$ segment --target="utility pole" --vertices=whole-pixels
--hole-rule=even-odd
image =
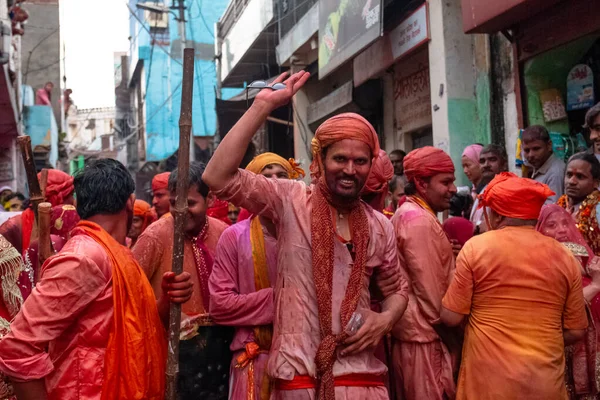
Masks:
[[[175,18],[178,23],[178,27],[181,44],[181,56],[183,61],[184,57],[184,53],[187,46],[186,33],[186,25],[185,13],[186,9],[185,4],[185,0],[173,0],[171,8],[173,10],[177,10],[179,16]],[[193,128],[192,131],[190,149],[190,162],[195,161],[195,144],[193,134]],[[192,38],[192,44],[194,39]],[[194,61],[195,64],[195,58]],[[197,89],[200,90],[200,88]]]

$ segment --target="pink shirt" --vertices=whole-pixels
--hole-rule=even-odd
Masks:
[[[408,305],[406,311],[394,329],[394,336],[402,341],[425,343],[440,340],[432,325],[441,323],[439,311],[441,307],[442,299],[448,288],[455,263],[451,244],[443,230],[442,226],[433,213],[423,208],[409,197],[406,202],[399,208],[392,220],[398,243],[398,257],[402,273],[409,283]]]
[[[312,210],[312,186],[306,186],[303,182],[288,180],[272,180],[245,170],[239,170],[224,190],[215,193],[219,198],[227,200],[254,213],[265,216],[276,224],[278,235],[278,274],[275,287],[274,337],[267,370],[271,377],[290,380],[296,375],[316,376],[315,355],[320,342],[318,310],[312,271],[311,218]],[[369,280],[375,268],[398,270],[395,239],[392,226],[385,216],[364,205],[369,222],[370,232],[366,268],[362,291],[357,310],[370,308]],[[350,274],[352,258],[345,245],[335,240],[332,306],[332,326],[334,334],[341,332],[340,308]],[[368,350],[357,355],[337,358],[333,370],[335,376],[356,373],[383,374],[387,367]],[[405,295],[406,284],[399,293]]]
[[[100,399],[103,381],[104,357],[113,317],[112,278],[112,267],[107,255],[101,246],[91,238],[75,231],[75,235],[66,244],[60,253],[52,257],[44,264],[39,281],[11,325],[11,332],[0,341],[0,371],[20,381],[27,381],[45,378],[49,399],[63,400],[80,399]]]
[[[209,287],[211,295],[210,308],[210,313],[216,323],[236,327],[236,332],[230,347],[232,351],[243,349],[246,343],[254,341],[253,326],[272,324],[274,312],[273,295],[273,288],[268,288],[256,291],[254,275],[254,264],[252,256],[252,248],[250,240],[250,219],[232,225],[224,231],[217,245],[215,261],[209,281]],[[272,287],[275,283],[277,275],[277,253],[276,249],[277,241],[263,229],[269,278]]]

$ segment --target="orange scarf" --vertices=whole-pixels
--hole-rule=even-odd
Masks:
[[[152,288],[139,265],[127,250],[97,224],[87,221],[82,221],[76,226],[88,236],[92,238],[104,248],[112,264],[113,304],[113,326],[111,330],[105,355],[104,378],[101,400],[129,399],[140,399],[153,400],[163,399],[165,390],[166,335],[159,316]]]
[[[332,290],[333,284],[334,250],[335,233],[328,191],[325,184],[321,178],[316,186],[312,199],[311,234],[313,253],[312,259],[313,277],[316,291],[319,317],[321,342],[318,348],[315,360],[317,371],[317,398],[323,400],[335,400],[335,385],[333,373],[333,365],[336,359],[336,349],[348,335],[343,331],[335,336],[332,332]],[[345,328],[357,307],[363,285],[363,279],[367,256],[367,250],[369,234],[369,226],[364,207],[358,200],[347,205],[350,212],[349,218],[350,230],[355,253],[354,263],[352,265],[349,279],[340,310],[342,330]]]

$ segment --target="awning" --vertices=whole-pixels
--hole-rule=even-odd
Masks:
[[[562,0],[462,0],[463,29],[465,33],[495,33],[507,29],[516,24],[539,13]]]

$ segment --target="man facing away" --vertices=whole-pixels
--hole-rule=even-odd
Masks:
[[[522,144],[523,152],[527,161],[533,168],[533,173],[531,178],[539,182],[546,184],[555,194],[546,200],[547,204],[556,202],[563,193],[564,189],[564,185],[565,163],[553,154],[553,145],[548,132],[545,127],[538,125],[527,127],[523,132],[522,137]]]
[[[164,395],[164,370],[166,359],[166,334],[160,319],[166,324],[168,319],[169,301],[183,303],[189,299],[192,291],[189,273],[184,273],[176,277],[170,272],[161,276],[162,291],[157,301],[143,272],[129,251],[124,246],[127,232],[132,219],[135,184],[126,168],[116,160],[104,159],[90,162],[75,178],[75,188],[78,200],[77,210],[82,219],[72,233],[72,237],[58,254],[48,259],[42,268],[40,279],[11,325],[10,332],[0,342],[0,370],[12,379],[16,395],[20,399],[42,400],[47,399],[67,400],[76,399],[162,399]]]
[[[171,173],[169,172],[166,172],[155,175],[152,181],[152,206],[153,206],[157,216],[159,219],[170,212],[170,195],[168,185],[169,178]]]
[[[208,280],[212,270],[218,240],[227,225],[219,220],[206,216],[206,201],[209,190],[201,178],[204,171],[204,164],[195,161],[189,165],[189,187],[187,193],[188,213],[184,231],[184,271],[190,274],[194,289],[190,301],[182,306],[182,330],[180,346],[180,369],[178,387],[179,399],[183,400],[200,398],[214,400],[227,399],[228,387],[228,368],[231,358],[230,350],[231,328],[216,326],[208,319],[209,299]],[[174,218],[169,213],[150,226],[139,238],[132,251],[151,283],[157,298],[161,290],[160,278],[165,271],[170,271],[172,266],[174,231]],[[173,171],[170,175],[168,184],[171,204],[175,205],[177,171]]]
[[[265,371],[273,333],[274,304],[273,291],[277,275],[277,242],[275,224],[263,217],[256,215],[224,230],[217,246],[214,268],[209,280],[209,287],[211,294],[210,313],[216,323],[237,327],[230,349],[234,352],[230,370],[232,378],[230,400],[262,399],[261,390],[269,385]],[[304,177],[304,171],[297,166],[293,160],[289,161],[273,153],[264,153],[254,158],[245,169],[272,179],[295,179]]]
[[[543,203],[553,192],[544,184],[509,173],[502,173],[495,178],[480,197],[481,204],[486,207],[491,230],[468,241],[459,255],[453,280],[443,300],[442,319],[447,325],[459,325],[467,318],[463,357],[458,384],[457,399],[526,399],[537,400],[568,399],[564,379],[565,362],[563,346],[581,339],[588,324],[581,282],[580,266],[568,249],[554,239],[545,236],[535,230],[536,221]]]
[[[277,229],[278,243],[278,274],[274,292],[275,311],[274,322],[274,336],[267,368],[269,375],[275,380],[273,397],[279,399],[388,399],[388,394],[384,384],[385,365],[374,357],[373,349],[401,316],[406,306],[405,288],[397,271],[396,289],[383,300],[381,314],[370,311],[369,280],[373,272],[397,270],[397,259],[392,226],[386,218],[361,202],[358,196],[368,176],[373,158],[378,155],[379,145],[374,128],[357,114],[342,114],[329,119],[320,126],[312,142],[313,158],[311,169],[314,184],[310,186],[293,180],[274,180],[237,168],[252,137],[273,110],[287,103],[310,77],[303,71],[293,75],[285,81],[285,89],[261,91],[250,108],[226,136],[208,164],[204,178],[216,195],[273,221]],[[284,73],[274,81],[279,84],[286,77]],[[364,321],[357,320],[359,313]]]
[[[439,148],[423,147],[409,153],[404,160],[404,169],[408,182],[405,191],[408,200],[396,211],[392,221],[397,239],[399,262],[404,275],[409,281],[409,302],[406,312],[394,328],[393,333],[398,342],[394,349],[393,358],[398,375],[396,382],[402,382],[406,400],[426,399],[430,400],[452,398],[456,392],[453,377],[453,355],[444,341],[447,329],[441,323],[439,312],[442,299],[448,287],[454,266],[453,248],[437,218],[437,213],[449,209],[452,196],[456,193],[454,167],[451,158]]]
[[[561,196],[558,201],[558,205],[564,208],[571,213],[582,235],[585,239],[596,255],[600,255],[600,192],[598,189],[600,182],[600,163],[594,155],[586,152],[582,152],[574,155],[569,159],[564,179],[565,185],[565,195]]]

